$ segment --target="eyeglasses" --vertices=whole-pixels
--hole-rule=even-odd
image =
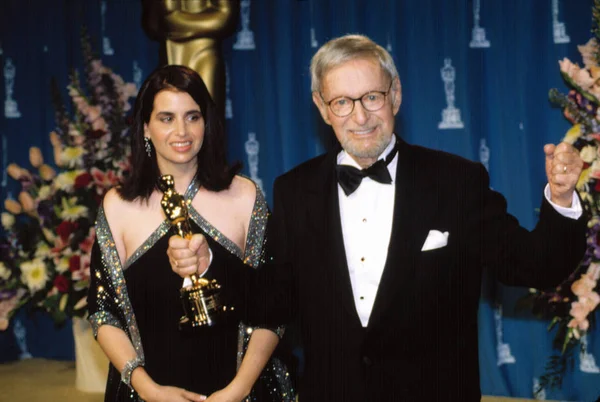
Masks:
[[[333,114],[339,117],[345,117],[349,115],[353,112],[355,103],[356,101],[360,101],[364,109],[371,112],[381,109],[385,103],[385,99],[391,89],[393,83],[393,79],[387,91],[384,92],[380,91],[372,91],[365,94],[358,98],[352,98],[343,96],[335,98],[328,102],[324,100],[323,96],[319,91],[319,93],[324,103],[329,107]]]

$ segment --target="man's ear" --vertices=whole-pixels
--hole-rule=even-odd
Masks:
[[[313,91],[312,94],[312,99],[314,103],[317,107],[322,117],[326,124],[331,125],[331,123],[329,119],[327,111],[328,107],[327,106],[324,102],[320,95],[317,91]]]
[[[398,113],[400,106],[402,102],[402,97],[401,86],[400,82],[399,77],[395,77],[393,85],[392,83],[392,103],[394,116]]]

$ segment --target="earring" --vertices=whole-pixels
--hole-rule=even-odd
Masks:
[[[145,150],[149,158],[151,157],[151,145],[150,141],[148,137],[144,137],[144,144]]]

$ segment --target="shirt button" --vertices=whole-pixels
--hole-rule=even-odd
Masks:
[[[363,262],[365,261],[365,257],[361,257],[360,261]]]
[[[360,300],[364,300],[364,296],[360,296]]]
[[[372,364],[372,360],[367,356],[363,356],[363,363],[367,366],[371,366]]]
[[[367,221],[366,217],[365,219],[364,217],[362,220],[363,223],[366,223]]]

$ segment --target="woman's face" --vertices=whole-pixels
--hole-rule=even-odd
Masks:
[[[191,169],[195,172],[197,168],[197,155],[201,148],[204,138],[205,122],[200,107],[188,93],[166,89],[157,93],[154,100],[152,112],[148,123],[144,124],[144,136],[150,139],[155,149],[158,166],[162,174],[171,173],[175,170],[184,170]]]

